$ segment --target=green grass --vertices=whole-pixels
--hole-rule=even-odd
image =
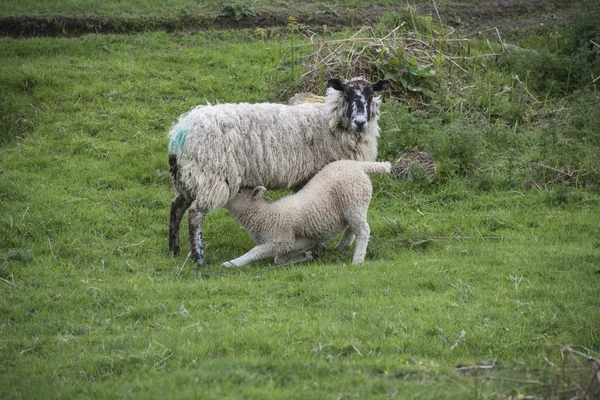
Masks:
[[[397,181],[388,176],[374,178],[374,196],[369,217],[372,235],[365,265],[350,266],[352,250],[322,252],[318,262],[276,268],[266,261],[238,270],[220,270],[217,265],[248,250],[253,244],[235,222],[223,210],[211,214],[204,223],[208,267],[197,270],[186,257],[186,223],[182,228],[183,256],[172,257],[167,254],[168,212],[172,194],[166,156],[168,130],[181,114],[195,105],[209,102],[276,101],[292,86],[289,41],[274,30],[264,44],[251,33],[216,31],[194,35],[156,33],[122,36],[87,36],[69,39],[0,39],[0,113],[0,395],[4,398],[163,398],[469,398],[568,397],[584,391],[594,370],[588,361],[563,349],[565,344],[597,358],[600,351],[600,298],[600,194],[598,190],[598,94],[578,74],[569,90],[563,81],[544,103],[534,103],[509,76],[525,68],[517,53],[501,63],[464,64],[474,74],[468,89],[439,86],[437,96],[421,107],[411,97],[385,102],[382,108],[380,158],[392,161],[407,147],[430,147],[440,165],[435,182]],[[543,78],[527,87],[534,96],[543,96],[548,90]],[[579,181],[554,170],[579,171]],[[458,366],[474,367],[461,373]]]

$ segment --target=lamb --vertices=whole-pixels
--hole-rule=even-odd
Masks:
[[[275,256],[275,264],[309,261],[315,258],[315,252],[304,251],[317,244],[327,241],[339,233],[344,232],[335,249],[342,249],[350,245],[356,238],[356,245],[352,261],[353,265],[363,263],[369,239],[370,230],[367,220],[367,213],[372,193],[372,186],[368,174],[383,173],[390,173],[391,163],[363,162],[344,160],[330,163],[319,172],[298,192],[270,204],[260,196],[267,190],[262,185],[251,189],[244,188],[225,207],[229,212],[247,231],[257,246],[241,257],[222,263],[222,267],[244,266],[254,261]]]
[[[180,249],[179,230],[182,217],[188,208],[189,236],[192,258],[200,266],[205,265],[202,231],[203,218],[206,214],[224,206],[237,194],[240,187],[300,188],[321,169],[332,161],[345,159],[374,161],[377,153],[378,123],[380,98],[375,94],[389,87],[389,80],[380,80],[372,84],[359,77],[343,83],[338,79],[329,79],[325,103],[310,103],[291,106],[267,103],[251,104],[246,103],[199,106],[182,116],[169,133],[169,163],[175,194],[170,210],[169,251],[177,255]]]

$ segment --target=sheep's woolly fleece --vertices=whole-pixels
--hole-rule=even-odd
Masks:
[[[169,135],[169,154],[177,158],[178,174],[182,191],[193,194],[203,193],[195,198],[198,209],[206,213],[222,207],[238,192],[240,185],[252,187],[261,185],[270,188],[285,188],[300,187],[327,163],[338,159],[375,160],[377,151],[379,97],[372,100],[372,118],[365,132],[360,133],[350,132],[345,114],[346,106],[343,93],[329,88],[324,103],[303,104],[292,106],[268,103],[251,104],[245,103],[200,106],[181,116]],[[327,121],[330,134],[324,132],[323,121]]]

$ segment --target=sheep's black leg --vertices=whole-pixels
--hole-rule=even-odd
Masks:
[[[180,225],[183,215],[190,206],[192,201],[182,194],[180,192],[172,201],[170,214],[169,237],[169,251],[175,255],[179,254],[180,248],[180,239],[179,237]]]
[[[191,258],[196,262],[199,267],[203,267],[205,264],[204,252],[202,236],[202,226],[204,214],[196,208],[196,204],[193,204],[189,210],[188,215],[188,221],[189,237],[191,252]]]

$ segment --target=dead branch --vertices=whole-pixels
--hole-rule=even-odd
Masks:
[[[432,0],[432,1],[436,14],[441,25],[443,25],[443,22],[440,16],[435,0]]]
[[[495,367],[495,359],[491,364],[487,365],[480,365],[466,366],[462,366],[456,367],[456,371],[467,371],[472,370],[487,369],[491,369]]]
[[[486,380],[497,380],[511,382],[527,384],[535,385],[540,386],[546,386],[550,384],[544,382],[531,380],[523,380],[519,379],[502,377],[492,376],[484,376],[483,379]]]
[[[570,346],[566,345],[562,347],[561,351],[565,351],[582,357],[587,359],[589,361],[593,361],[597,363],[600,363],[600,359],[591,356],[587,354],[581,352],[574,349]]]

